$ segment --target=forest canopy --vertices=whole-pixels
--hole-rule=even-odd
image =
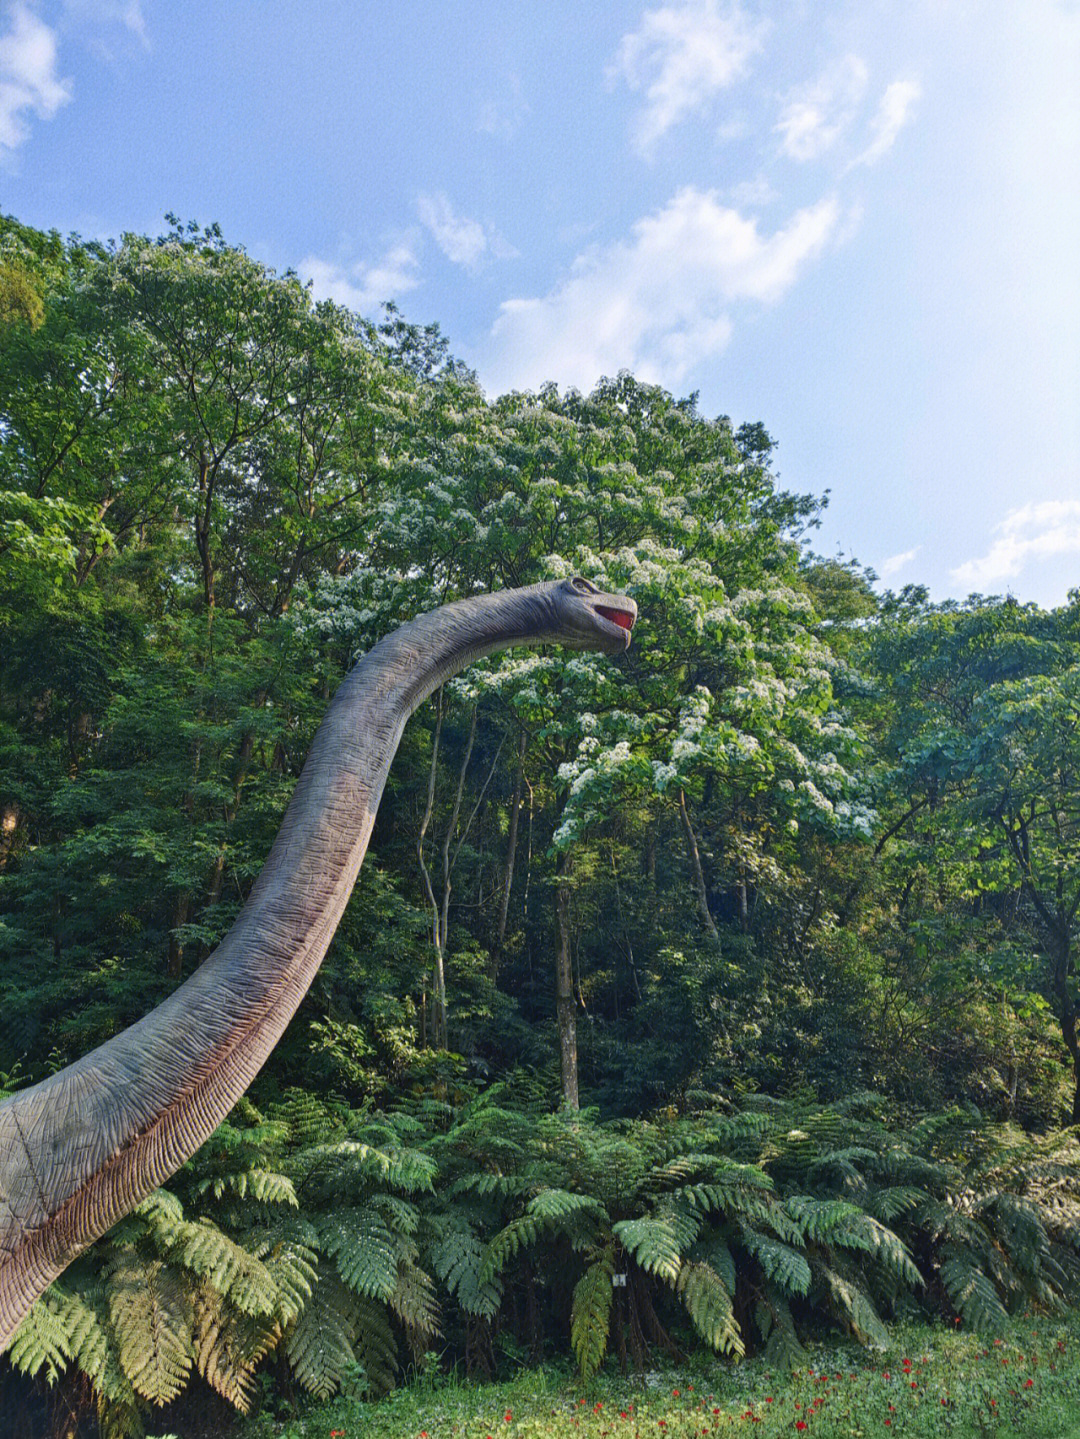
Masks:
[[[553,386],[489,399],[434,326],[351,315],[207,229],[170,219],[166,234],[98,245],[0,219],[0,1092],[51,1074],[140,1017],[201,963],[232,923],[266,855],[328,699],[356,656],[406,619],[460,596],[576,574],[635,598],[641,615],[625,657],[518,650],[476,664],[430,699],[405,732],[360,880],[318,980],[240,1110],[196,1160],[41,1303],[61,1334],[12,1352],[31,1374],[81,1364],[73,1303],[97,1312],[119,1366],[92,1374],[101,1405],[134,1427],[144,1402],[174,1401],[192,1368],[241,1408],[260,1360],[281,1342],[302,1385],[329,1395],[358,1363],[377,1389],[442,1326],[472,1363],[496,1365],[500,1335],[555,1333],[563,1309],[581,1368],[597,1367],[610,1340],[636,1351],[680,1321],[662,1312],[662,1293],[715,1349],[790,1344],[813,1296],[853,1332],[870,1337],[905,1286],[987,1322],[1019,1298],[1066,1292],[1067,1246],[1019,1178],[1009,1244],[1000,1192],[961,1229],[950,1206],[966,1161],[991,1170],[1005,1131],[1049,1165],[1037,1183],[1063,1205],[1076,1169],[1050,1163],[1058,1125],[1080,1123],[1080,991],[1076,969],[1080,874],[1080,595],[1054,612],[995,596],[935,604],[918,585],[881,596],[859,565],[813,552],[818,501],[779,488],[770,436],[621,373],[587,395]],[[131,1284],[150,1273],[176,1319],[175,1355],[142,1368]],[[201,1223],[256,1263],[246,1301],[195,1251]],[[546,1243],[564,1257],[567,1276],[536,1310],[537,1252]],[[611,1308],[616,1262],[642,1277]],[[255,1233],[283,1205],[297,1228]],[[208,1284],[232,1319],[207,1321]],[[1012,1248],[1013,1280],[986,1256]],[[345,1238],[335,1202],[360,1226]]]

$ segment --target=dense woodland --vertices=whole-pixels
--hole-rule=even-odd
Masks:
[[[18,1432],[187,1432],[199,1413],[290,1405],[346,1387],[376,1393],[440,1364],[481,1376],[570,1354],[583,1372],[706,1344],[729,1356],[760,1348],[796,1363],[802,1340],[831,1326],[871,1342],[910,1308],[990,1329],[1011,1309],[1069,1302],[1080,1278],[1080,993],[1076,970],[1080,868],[1080,593],[1053,613],[998,597],[934,604],[918,585],[881,597],[859,565],[813,552],[818,500],[784,493],[771,469],[772,439],[623,374],[586,395],[555,388],[489,400],[434,327],[415,328],[390,307],[378,325],[331,305],[208,230],[170,220],[168,234],[101,246],[0,222],[0,1093],[61,1068],[146,1012],[197,967],[231,924],[266,854],[328,698],[356,655],[410,616],[468,594],[577,573],[636,599],[641,615],[625,657],[516,650],[474,666],[428,701],[406,731],[357,888],[316,984],[248,1097],[197,1157],[54,1284],[0,1363],[0,1407]]]

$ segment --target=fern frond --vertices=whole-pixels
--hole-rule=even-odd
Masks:
[[[966,1254],[953,1252],[941,1266],[940,1277],[952,1304],[968,1325],[976,1331],[993,1332],[1002,1329],[1007,1323],[1008,1315],[992,1282],[978,1265]]]
[[[223,1303],[219,1294],[208,1283],[202,1283],[194,1298],[194,1354],[196,1368],[210,1386],[243,1414],[249,1410],[255,1387],[255,1371],[258,1364],[280,1341],[282,1330],[277,1321],[240,1314]]]
[[[827,1290],[836,1312],[860,1342],[883,1349],[888,1347],[888,1332],[868,1295],[858,1284],[836,1272],[831,1266],[819,1262],[816,1267],[826,1282]]]
[[[754,1307],[754,1319],[760,1335],[766,1342],[765,1356],[768,1362],[777,1366],[792,1369],[800,1368],[806,1362],[806,1353],[799,1340],[786,1296],[767,1283],[760,1293]]]
[[[400,1267],[395,1288],[389,1298],[390,1306],[405,1326],[416,1336],[425,1341],[439,1333],[439,1312],[431,1278],[421,1269],[413,1263],[403,1263]]]
[[[452,1221],[432,1251],[432,1262],[436,1273],[466,1313],[489,1319],[493,1319],[501,1303],[503,1288],[501,1280],[495,1277],[482,1284],[480,1279],[483,1245],[472,1229],[465,1223]]]
[[[355,1369],[358,1359],[351,1344],[358,1322],[358,1300],[333,1272],[320,1273],[311,1300],[285,1335],[285,1351],[298,1382],[317,1399],[329,1399]]]
[[[648,1273],[654,1274],[672,1284],[677,1280],[681,1264],[682,1247],[669,1219],[641,1218],[616,1222],[612,1227],[612,1232],[641,1268]]]
[[[355,1292],[373,1298],[388,1300],[396,1287],[400,1254],[399,1244],[379,1214],[366,1206],[331,1211],[316,1218],[315,1227],[321,1248],[332,1258],[343,1281]]]
[[[278,1300],[277,1286],[264,1265],[253,1255],[206,1220],[183,1222],[176,1226],[167,1251],[168,1257],[201,1278],[208,1280],[219,1293],[242,1312],[253,1315],[274,1313]]]
[[[544,1224],[561,1223],[571,1218],[588,1217],[602,1222],[608,1219],[607,1212],[602,1203],[592,1196],[551,1187],[540,1190],[528,1203],[526,1212]]]
[[[110,1270],[108,1291],[110,1315],[121,1366],[137,1392],[155,1404],[169,1403],[182,1392],[193,1364],[192,1311],[188,1295],[176,1272],[156,1260],[144,1264],[133,1257],[124,1257]]]
[[[44,1369],[47,1382],[51,1386],[66,1368],[73,1355],[68,1327],[59,1316],[50,1290],[36,1301],[12,1338],[7,1354],[16,1370],[33,1378]]]
[[[873,1191],[865,1201],[868,1211],[881,1221],[887,1224],[925,1202],[928,1197],[923,1189],[910,1185],[895,1185]]]
[[[734,1317],[732,1297],[716,1270],[703,1262],[688,1262],[683,1265],[678,1277],[676,1288],[699,1335],[717,1352],[745,1354],[745,1346],[737,1323]]]
[[[481,1172],[463,1176],[456,1180],[450,1190],[453,1195],[473,1193],[482,1197],[495,1195],[506,1198],[517,1197],[529,1191],[533,1186],[533,1181],[527,1176],[516,1175],[493,1172]]]
[[[527,1214],[513,1219],[490,1240],[484,1251],[480,1269],[479,1282],[485,1284],[500,1274],[510,1260],[522,1249],[535,1243],[541,1230],[540,1221],[533,1215]]]
[[[599,1369],[607,1352],[612,1296],[613,1257],[610,1248],[605,1248],[598,1259],[587,1268],[574,1288],[571,1315],[571,1341],[583,1380],[587,1380]]]
[[[757,1260],[766,1276],[788,1295],[795,1293],[805,1295],[809,1292],[811,1280],[811,1270],[805,1255],[789,1245],[754,1230],[749,1224],[741,1222],[738,1231],[740,1240],[748,1252]]]
[[[729,1294],[735,1295],[737,1279],[736,1263],[728,1244],[715,1234],[711,1234],[694,1247],[693,1257],[708,1263],[718,1272]]]
[[[252,1168],[227,1174],[212,1176],[197,1182],[193,1191],[200,1195],[210,1195],[217,1200],[230,1195],[241,1200],[252,1199],[268,1205],[283,1204],[298,1209],[298,1200],[291,1180],[286,1176],[267,1170]]]
[[[385,1394],[393,1387],[397,1364],[397,1348],[385,1307],[373,1300],[355,1298],[353,1351],[370,1390],[377,1395]]]
[[[831,1242],[834,1235],[850,1232],[862,1213],[858,1207],[845,1201],[820,1199],[804,1195],[793,1195],[786,1198],[784,1206],[789,1215],[794,1219],[803,1235],[810,1240],[820,1242]]]

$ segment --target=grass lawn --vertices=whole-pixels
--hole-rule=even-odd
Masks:
[[[794,1439],[863,1439],[868,1436],[944,1439],[1080,1439],[1080,1317],[1040,1318],[1017,1321],[1008,1333],[996,1340],[920,1325],[897,1328],[893,1347],[882,1354],[836,1343],[812,1348],[809,1365],[794,1374],[778,1373],[760,1359],[734,1363],[701,1357],[684,1366],[626,1376],[607,1371],[585,1387],[563,1371],[525,1370],[511,1383],[483,1385],[424,1380],[371,1404],[342,1398],[291,1419],[275,1421],[265,1414],[246,1428],[243,1439],[692,1439],[788,1436]]]

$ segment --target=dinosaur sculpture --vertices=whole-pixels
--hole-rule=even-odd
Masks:
[[[315,976],[348,900],[364,857],[388,771],[408,717],[435,688],[475,659],[513,645],[547,643],[618,654],[628,646],[637,608],[629,598],[601,593],[587,580],[576,578],[460,600],[407,623],[378,643],[345,678],[326,712],[266,863],[232,929],[198,971],[150,1014],[68,1067],[0,1104],[0,1351],[39,1295],[70,1261],[177,1170],[224,1119],[269,1055]]]

